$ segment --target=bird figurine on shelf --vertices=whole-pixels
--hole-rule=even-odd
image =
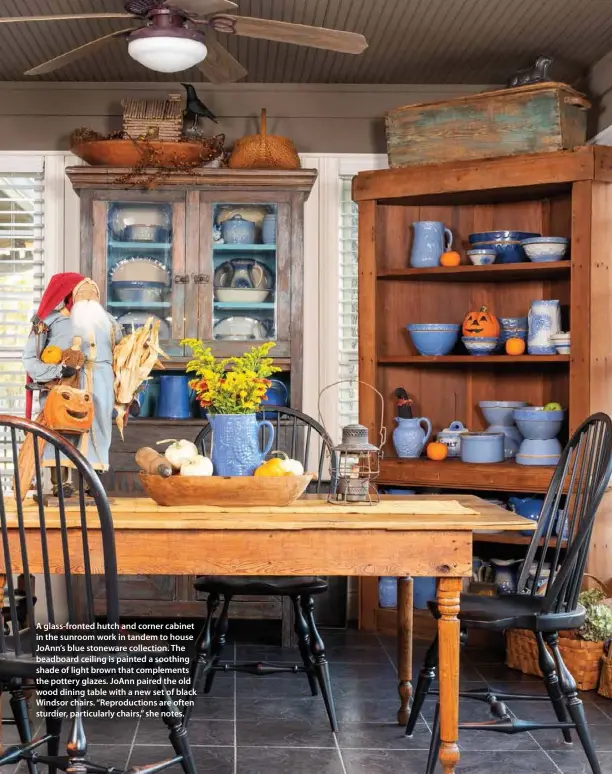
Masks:
[[[549,69],[553,62],[552,58],[542,55],[540,55],[532,67],[520,70],[512,76],[508,83],[507,88],[523,86],[550,81],[549,73]]]
[[[190,131],[195,131],[200,117],[207,118],[215,123],[219,123],[216,117],[210,110],[199,98],[193,85],[182,83],[187,93],[185,116],[188,120],[193,119],[193,124]]]
[[[413,418],[413,401],[409,396],[405,389],[399,386],[394,392],[394,394],[397,399],[397,411],[396,416],[400,418],[406,418],[410,419]]]

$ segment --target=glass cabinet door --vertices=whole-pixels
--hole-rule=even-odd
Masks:
[[[159,320],[160,341],[165,351],[176,354],[182,353],[177,344],[183,336],[184,300],[184,284],[187,276],[180,273],[184,262],[184,204],[179,202],[120,201],[94,202],[94,276],[105,298],[105,306],[126,332],[139,327],[151,316]],[[105,223],[101,224],[102,211]]]
[[[278,342],[273,355],[280,356],[285,348],[282,343],[289,341],[289,293],[290,285],[288,228],[282,228],[288,221],[285,202],[215,201],[210,200],[203,212],[203,229],[209,234],[202,234],[205,249],[212,258],[211,269],[212,285],[207,312],[207,320],[203,323],[217,351],[230,353],[246,350],[245,344],[252,345],[267,341]]]

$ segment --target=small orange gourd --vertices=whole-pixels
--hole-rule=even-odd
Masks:
[[[497,318],[489,312],[486,306],[481,306],[480,311],[472,311],[468,313],[464,319],[462,329],[464,337],[495,337],[499,336],[500,328]]]
[[[440,266],[451,267],[459,266],[461,261],[460,254],[455,251],[446,251],[441,255],[440,260]]]
[[[62,349],[55,345],[47,345],[43,350],[40,356],[41,361],[46,364],[60,364],[62,357]]]
[[[90,431],[93,421],[93,402],[90,394],[83,390],[62,385],[58,385],[50,391],[45,403],[43,412],[46,426],[58,431],[81,434]]]
[[[448,447],[446,444],[439,442],[432,442],[427,445],[426,454],[428,458],[434,461],[442,461],[447,457],[448,453]]]
[[[517,356],[524,354],[526,348],[525,343],[523,339],[516,337],[512,337],[514,338],[510,338],[506,341],[505,350],[508,355]]]

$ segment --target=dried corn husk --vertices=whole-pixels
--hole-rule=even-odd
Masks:
[[[169,358],[159,345],[159,320],[149,316],[144,326],[121,339],[114,349],[114,386],[116,417],[116,424],[123,440],[123,430],[127,413],[139,387],[148,379],[153,368],[157,365],[163,368],[163,364],[158,360],[159,356]]]

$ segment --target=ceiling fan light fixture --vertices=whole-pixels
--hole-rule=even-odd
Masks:
[[[189,69],[203,61],[207,54],[207,48],[204,42],[204,36],[197,31],[181,27],[170,27],[161,29],[150,27],[146,27],[131,34],[128,39],[128,53],[133,59],[149,69],[165,73],[174,73]]]

